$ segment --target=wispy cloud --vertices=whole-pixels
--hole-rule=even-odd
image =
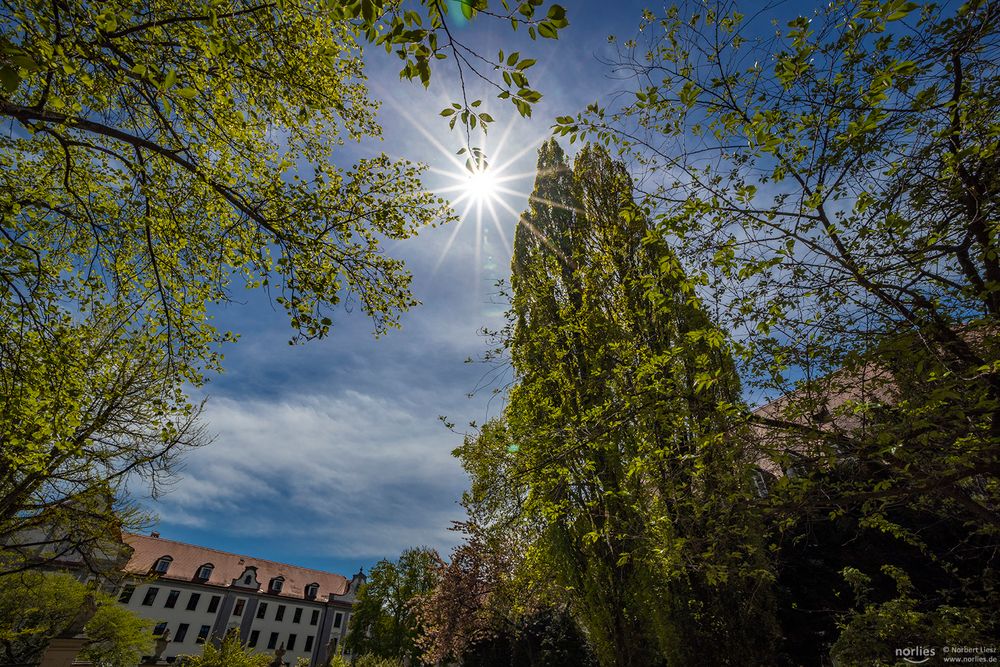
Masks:
[[[448,523],[463,516],[456,502],[465,483],[464,474],[450,454],[457,438],[412,405],[403,406],[392,398],[347,390],[327,395],[289,396],[278,401],[217,398],[209,401],[204,418],[217,434],[216,442],[187,456],[183,483],[162,499],[158,508],[166,522],[199,529],[212,526],[221,537],[258,538],[280,535],[283,540],[308,539],[314,553],[371,559],[396,555],[404,547],[426,543],[446,550],[449,545]]]

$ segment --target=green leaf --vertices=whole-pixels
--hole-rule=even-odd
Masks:
[[[541,37],[551,39],[558,39],[558,31],[550,21],[544,21],[538,25],[538,33]]]
[[[10,94],[14,93],[20,84],[21,79],[16,68],[5,66],[0,68],[0,84],[7,93]]]

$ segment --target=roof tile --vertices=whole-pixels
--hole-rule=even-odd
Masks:
[[[348,587],[347,579],[341,575],[217,550],[156,537],[133,534],[124,534],[124,541],[135,550],[125,568],[128,573],[148,575],[158,560],[168,555],[173,559],[166,574],[160,575],[159,579],[168,580],[200,582],[222,587],[230,587],[233,581],[242,575],[247,567],[256,567],[257,579],[265,593],[271,579],[279,576],[285,578],[279,597],[305,599],[305,587],[312,583],[320,584],[315,600],[325,600],[330,595],[344,595]],[[198,568],[209,563],[213,568],[210,578],[205,582],[196,578]]]

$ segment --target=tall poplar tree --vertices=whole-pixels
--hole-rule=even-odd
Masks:
[[[746,515],[746,467],[738,443],[725,435],[739,396],[739,384],[722,336],[705,314],[665,240],[651,230],[646,215],[633,201],[632,182],[625,168],[597,146],[584,146],[571,169],[562,148],[553,139],[540,148],[537,177],[529,211],[523,214],[515,239],[512,272],[512,332],[509,344],[516,381],[504,416],[509,430],[509,482],[523,490],[522,518],[536,530],[526,563],[544,564],[563,589],[604,665],[690,664],[695,658],[724,664],[730,655],[746,659],[754,650],[767,651],[767,641],[750,642],[746,631],[751,618],[759,622],[760,600],[736,594],[755,568],[754,538]]]

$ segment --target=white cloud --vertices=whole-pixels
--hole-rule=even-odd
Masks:
[[[182,482],[155,505],[164,522],[195,527],[211,526],[218,532],[242,536],[280,535],[284,539],[311,539],[315,548],[346,557],[392,556],[407,547],[425,543],[445,551],[454,542],[446,528],[463,514],[455,503],[466,481],[459,464],[449,455],[458,438],[446,430],[425,407],[346,390],[334,395],[293,396],[279,400],[215,398],[208,403],[203,419],[217,435],[215,442],[186,456]]]

